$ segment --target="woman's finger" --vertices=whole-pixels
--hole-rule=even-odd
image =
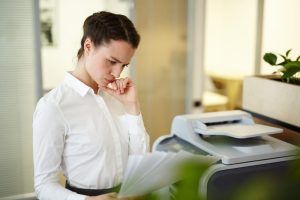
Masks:
[[[111,83],[111,87],[113,90],[117,90],[118,88],[118,87],[115,81]]]
[[[128,86],[128,82],[129,80],[130,79],[126,78],[124,80],[123,78],[122,84],[123,92],[125,92]]]
[[[120,85],[121,93],[124,93],[125,85],[124,79],[121,79],[120,81]]]
[[[130,80],[127,76],[124,80],[124,89],[126,89],[127,88],[130,81]]]
[[[117,78],[116,83],[118,87],[118,90],[116,90],[120,93],[119,94],[123,93],[122,79],[118,79]]]
[[[108,193],[106,194],[110,197],[117,197],[117,193],[115,192],[111,192],[113,193]]]

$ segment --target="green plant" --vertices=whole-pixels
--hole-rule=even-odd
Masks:
[[[289,52],[290,54],[291,50],[290,48],[285,54],[286,55],[278,54],[282,59],[283,57],[283,61],[277,63],[277,58],[276,54],[270,53],[265,53],[264,57],[263,58],[266,62],[273,66],[282,66],[279,68],[277,68],[277,75],[278,73],[281,77],[283,81],[288,82],[300,84],[299,71],[300,73],[300,56],[297,57],[297,59],[293,60],[289,57]]]

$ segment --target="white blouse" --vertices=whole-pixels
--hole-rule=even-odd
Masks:
[[[149,151],[149,137],[145,130],[141,114],[138,116],[126,114],[121,103],[111,96],[105,93],[97,94],[89,87],[67,72],[63,83],[41,98],[37,105],[33,118],[33,143],[34,165],[34,174],[35,188],[38,198],[42,200],[78,200],[86,199],[86,196],[77,194],[66,189],[59,184],[58,171],[62,170],[70,185],[80,188],[91,189],[103,189],[113,187],[121,183],[129,154],[139,154]]]

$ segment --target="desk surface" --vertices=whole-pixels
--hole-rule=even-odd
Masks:
[[[262,119],[258,117],[254,117],[254,121],[259,124],[262,124],[271,126],[281,128],[283,129],[283,132],[278,134],[274,134],[270,136],[272,136],[279,139],[295,145],[300,146],[300,132],[295,131],[279,125],[275,123],[270,122],[264,119]]]

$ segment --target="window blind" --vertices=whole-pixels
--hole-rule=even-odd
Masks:
[[[5,197],[14,196],[22,196],[34,192],[33,183],[32,138],[32,116],[38,96],[37,88],[40,88],[40,83],[38,76],[40,70],[37,70],[39,65],[39,42],[36,25],[36,19],[37,0],[1,0],[0,5],[0,101],[0,199]]]

